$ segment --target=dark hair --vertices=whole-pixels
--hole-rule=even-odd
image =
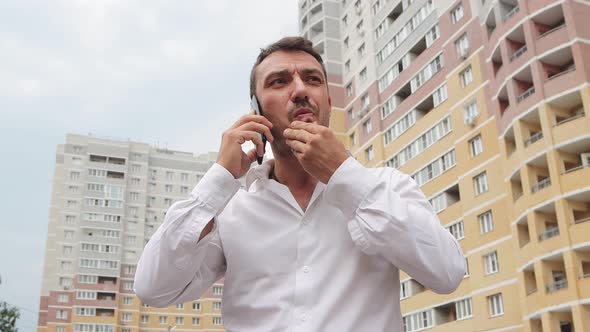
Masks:
[[[256,61],[252,68],[250,76],[250,98],[255,94],[256,86],[256,81],[255,72],[258,65],[266,58],[273,53],[279,51],[303,51],[313,56],[320,64],[327,80],[327,74],[325,66],[319,53],[314,50],[312,42],[302,37],[285,37],[271,44],[265,48],[261,49]]]

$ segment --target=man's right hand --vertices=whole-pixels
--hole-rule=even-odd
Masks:
[[[217,160],[217,163],[225,168],[237,179],[243,176],[249,170],[250,166],[256,159],[257,155],[262,156],[264,152],[263,142],[259,134],[264,134],[270,143],[274,140],[271,133],[272,124],[269,120],[262,116],[253,114],[248,114],[239,119],[235,124],[223,133],[221,145]],[[250,141],[254,143],[256,147],[248,152],[244,153],[241,147],[246,141]]]

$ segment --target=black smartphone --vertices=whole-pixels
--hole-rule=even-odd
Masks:
[[[255,114],[264,116],[263,115],[262,110],[255,95],[253,95],[251,99],[251,107],[255,112]],[[263,146],[263,152],[264,154],[265,150],[267,139],[264,134],[259,134],[262,140]],[[263,160],[263,156],[257,156],[257,161],[259,165],[261,165]]]

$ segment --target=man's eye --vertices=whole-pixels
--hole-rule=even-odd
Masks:
[[[309,81],[316,83],[321,83],[322,81],[320,77],[314,76],[310,76],[306,79]]]
[[[270,82],[270,85],[278,85],[285,84],[286,82],[286,80],[282,78],[278,78],[273,80]]]

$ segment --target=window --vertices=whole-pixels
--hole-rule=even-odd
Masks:
[[[488,186],[487,173],[483,172],[473,178],[473,181],[476,195],[479,195],[488,191]]]
[[[465,259],[465,273],[464,277],[470,276],[469,275],[469,264],[468,257],[464,257]]]
[[[483,152],[483,144],[481,134],[478,134],[478,135],[468,141],[471,157],[475,157]]]
[[[76,299],[89,300],[96,300],[97,296],[97,293],[92,291],[77,291],[76,294]]]
[[[488,299],[489,308],[490,314],[491,317],[495,317],[503,314],[504,313],[503,306],[502,293],[498,293],[487,297]]]
[[[461,320],[467,318],[472,317],[472,302],[470,297],[466,299],[455,302],[455,307],[457,316],[457,320]]]
[[[213,325],[222,325],[222,318],[220,317],[213,317],[212,320]]]
[[[166,171],[166,180],[173,180],[173,177],[174,173],[170,171]]]
[[[73,247],[71,246],[63,246],[62,249],[62,253],[64,256],[68,256],[72,255]]]
[[[342,19],[343,25],[346,27],[348,24],[348,17],[346,14]]]
[[[348,110],[347,113],[348,120],[350,120],[350,121],[355,119],[356,117],[354,110],[352,108]]]
[[[442,69],[443,65],[443,61],[442,54],[439,54],[436,58],[427,65],[411,79],[410,83],[411,87],[411,92],[414,92],[428,81],[437,73]]]
[[[77,201],[73,200],[67,200],[66,203],[66,207],[71,208],[73,208],[77,206]]]
[[[149,315],[141,315],[141,323],[145,324],[148,323],[149,323]]]
[[[126,243],[126,245],[131,246],[135,245],[136,241],[136,236],[127,236]]]
[[[181,173],[181,181],[188,181],[189,174],[187,173]]]
[[[72,283],[72,279],[70,278],[64,277],[60,277],[59,280],[59,285],[62,287],[67,288],[71,287]]]
[[[354,5],[355,5],[355,9],[357,10],[357,13],[360,13],[362,9],[361,2],[361,0],[357,0]]]
[[[454,8],[451,12],[451,19],[453,24],[455,24],[459,22],[464,15],[463,7],[462,4],[459,4],[458,6]]]
[[[374,158],[374,150],[372,145],[365,150],[365,157],[367,161],[372,161]]]
[[[69,295],[65,294],[60,294],[59,296],[58,294],[57,302],[62,303],[67,303],[69,300]]]
[[[80,172],[75,171],[71,171],[73,172],[70,172],[70,180],[79,180],[80,174]]]
[[[200,318],[196,317],[193,317],[192,320],[192,325],[200,325]]]
[[[370,103],[370,98],[369,94],[365,94],[365,95],[361,97],[361,106],[363,111],[368,110]]]
[[[95,316],[96,314],[96,310],[95,308],[81,307],[77,307],[76,310],[76,315],[79,316]]]
[[[487,254],[483,256],[484,260],[485,270],[486,275],[497,273],[499,270],[497,253],[498,252],[494,251],[492,252]]]
[[[366,50],[365,43],[363,43],[358,49],[358,55],[361,60],[366,54]]]
[[[357,25],[356,28],[358,33],[360,34],[364,33],[364,23],[362,19]]]
[[[349,73],[350,71],[350,60],[347,60],[345,63],[344,67],[344,71],[345,73]]]
[[[222,286],[214,286],[212,290],[213,294],[216,295],[222,295]]]
[[[469,41],[466,33],[465,32],[462,36],[455,41],[455,46],[457,55],[461,58],[466,56],[469,49]]]
[[[167,208],[171,206],[172,204],[172,199],[168,198],[165,198],[164,201],[165,208],[166,206]]]
[[[162,325],[167,323],[167,317],[165,316],[159,316],[159,324],[161,324]]]
[[[131,168],[131,171],[134,173],[139,173],[141,170],[141,165],[135,164],[133,164]]]
[[[123,313],[121,319],[122,322],[131,322],[132,320],[132,314],[130,313]]]
[[[427,183],[440,175],[449,169],[455,166],[456,164],[455,150],[453,149],[424,167],[417,172],[410,176],[421,186]]]
[[[123,289],[126,290],[133,290],[133,282],[131,281],[125,281],[127,282],[123,282]]]
[[[493,224],[492,211],[490,210],[478,215],[478,219],[480,226],[480,233],[483,234],[490,232],[493,230]]]
[[[184,308],[184,304],[180,303],[182,304],[177,304],[176,307],[177,310],[183,310]]]
[[[192,310],[201,310],[201,303],[197,302],[193,302],[192,308],[194,309]]]
[[[464,238],[464,225],[463,221],[459,221],[447,227],[447,230],[456,238],[454,239],[460,240]]]
[[[184,318],[182,317],[176,317],[175,320],[175,324],[178,325],[184,325]]]
[[[448,93],[447,86],[445,83],[444,85],[437,89],[433,94],[433,99],[434,107],[436,107],[446,100],[448,99]]]
[[[170,193],[173,191],[173,186],[171,185],[165,185],[165,192]]]
[[[60,327],[56,327],[56,332],[65,332],[65,327],[59,326]]]
[[[387,145],[391,143],[395,139],[405,132],[408,129],[415,124],[416,120],[416,111],[412,110],[405,115],[391,126],[390,128],[385,131],[384,138],[384,144]],[[383,110],[382,113],[383,116]]]
[[[411,296],[411,291],[410,286],[411,280],[406,280],[408,281],[401,282],[400,285],[400,300],[403,299],[407,298]]]
[[[213,303],[213,309],[218,311],[221,310],[222,303],[217,301],[216,301],[214,302]]]
[[[349,48],[349,37],[346,37],[343,42],[346,50],[347,49]]]
[[[450,117],[447,116],[429,129],[422,135],[403,148],[401,152],[394,157],[397,164],[396,168],[404,164],[411,159],[422,153],[426,149],[446,136],[452,129]]]
[[[68,261],[61,261],[60,267],[61,269],[61,271],[71,271],[72,267],[72,263]]]
[[[464,117],[465,119],[470,117],[473,118],[477,117],[479,113],[479,112],[476,101],[472,101],[464,107]]]
[[[437,24],[427,32],[425,36],[426,40],[426,45],[428,49],[440,36],[440,30],[438,24]]]
[[[406,316],[402,317],[403,323],[404,332],[411,332],[423,330],[431,327],[434,325],[433,316],[433,308],[428,310],[416,313]]]
[[[460,73],[461,86],[464,87],[465,87],[470,84],[473,80],[473,74],[471,66],[468,67]]]
[[[126,306],[132,305],[133,299],[132,297],[124,297],[123,300],[123,305],[128,305]]]
[[[363,82],[367,80],[367,68],[365,67],[360,71],[359,76],[359,78],[361,82]]]
[[[351,147],[352,146],[353,146],[357,144],[357,141],[356,134],[354,131],[349,137]]]
[[[66,310],[57,310],[56,313],[56,319],[67,319],[68,317],[68,311]]]
[[[135,201],[139,200],[139,193],[137,192],[131,192],[129,194],[130,196],[130,200]]]
[[[98,276],[90,275],[78,275],[78,281],[79,283],[88,284],[94,284],[98,283]]]
[[[78,192],[78,186],[73,185],[69,185],[71,186],[68,186],[68,191],[74,193]]]
[[[351,95],[352,97],[353,92],[352,87],[352,83],[349,83],[346,87],[346,96],[350,97]]]
[[[180,191],[181,194],[188,194],[188,190],[189,188],[185,186],[181,186]]]
[[[138,178],[132,178],[131,180],[131,184],[134,185],[139,185],[141,182],[142,181]]]
[[[362,126],[363,128],[363,133],[366,134],[370,133],[372,130],[372,122],[370,118],[368,120],[364,122]]]

